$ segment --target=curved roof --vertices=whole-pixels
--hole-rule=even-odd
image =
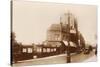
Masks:
[[[49,31],[61,31],[61,25],[59,24],[52,24],[49,28],[48,32]],[[65,23],[63,26],[62,24],[62,29],[65,30],[67,29],[67,25]]]

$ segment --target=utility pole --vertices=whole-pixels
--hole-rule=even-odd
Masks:
[[[60,16],[60,22],[61,28],[60,32],[61,42],[63,40],[62,35],[62,20],[61,22],[62,18]]]
[[[65,27],[69,29],[66,29],[66,31],[69,31],[65,33],[68,34],[68,37],[67,37],[68,39],[67,38],[68,46],[67,46],[67,50],[66,51],[67,51],[67,57],[66,60],[67,60],[67,63],[70,63],[71,62],[71,56],[70,56],[70,13],[68,13],[68,18],[67,19],[68,19],[68,24],[66,24],[68,27]],[[63,41],[63,38],[62,38],[62,31],[63,29],[62,29],[62,22],[61,22],[61,17],[60,17],[61,32],[60,35],[61,35],[61,41]],[[66,19],[66,14],[65,14],[65,19]],[[65,21],[66,22],[66,21]],[[62,43],[62,42],[61,43]]]
[[[67,26],[68,30],[68,38],[67,43],[68,41],[67,52],[67,63],[70,63],[71,62],[70,49],[70,13],[68,13],[68,28]]]
[[[60,31],[60,35],[61,41],[60,39],[61,45],[63,40],[62,35],[62,20],[61,22],[62,18],[60,16],[60,24],[61,26]],[[63,49],[61,46],[60,53],[62,53],[62,49]]]
[[[78,27],[76,17],[74,20],[74,25],[76,33],[76,39],[77,49],[77,53],[80,53],[80,45],[79,47],[80,43],[80,36],[78,31]]]

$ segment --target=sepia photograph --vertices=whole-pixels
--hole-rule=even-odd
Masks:
[[[97,6],[95,5],[91,5],[85,4],[87,5],[79,4],[61,3],[43,2],[39,2],[24,0],[26,1],[20,0],[12,0],[11,3],[11,38],[10,36],[11,42],[11,65],[14,66],[30,66],[39,65],[58,64],[77,63],[98,62],[97,61],[97,47],[98,49],[97,39],[98,35],[97,34]]]

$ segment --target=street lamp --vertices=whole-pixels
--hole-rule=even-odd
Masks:
[[[69,31],[67,32],[65,33],[69,35],[67,37],[68,39],[67,40],[68,44],[67,48],[66,52],[67,50],[67,56],[66,60],[67,58],[67,63],[70,63],[71,62],[70,49],[70,13],[68,13],[68,18],[67,16],[68,20],[68,23],[69,24],[65,24],[69,26],[65,28],[69,28],[65,30]],[[62,41],[63,41],[62,32],[63,28],[62,30],[62,25],[61,18],[60,16],[60,20],[61,30],[61,43],[65,45]],[[66,13],[65,15],[65,20],[66,18]],[[66,21],[64,22],[66,23]],[[64,45],[64,47],[65,47],[65,46]]]
[[[67,43],[68,41],[67,52],[67,63],[70,63],[71,62],[70,49],[70,13],[68,13],[68,30],[67,28],[68,32],[68,38]]]

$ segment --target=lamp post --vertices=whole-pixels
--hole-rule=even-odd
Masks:
[[[71,62],[70,49],[70,14],[68,12],[68,30],[67,28],[68,32],[68,38],[67,43],[68,41],[67,52],[67,63],[70,63]]]
[[[62,41],[63,41],[62,34],[62,20],[61,22],[62,18],[60,16],[60,23],[61,27],[60,32],[60,36],[61,40],[60,43],[63,44]],[[62,49],[64,48],[61,48],[60,51],[60,53],[62,53]]]
[[[66,60],[67,58],[67,63],[70,63],[71,62],[70,49],[70,14],[68,12],[68,19],[67,17],[68,21],[68,24],[65,24],[69,26],[65,28],[69,28],[65,30],[67,30],[66,33],[67,35],[68,33],[68,38],[67,36],[68,40],[67,38],[68,45],[67,48],[66,52],[67,50],[67,56]],[[61,18],[60,16],[60,20],[61,30],[61,43],[65,45],[62,41],[63,41],[62,34],[62,29],[63,31],[62,26]],[[66,18],[66,13],[65,16]],[[66,22],[66,21],[65,20],[65,22]],[[67,31],[68,31],[68,32],[67,33]]]

